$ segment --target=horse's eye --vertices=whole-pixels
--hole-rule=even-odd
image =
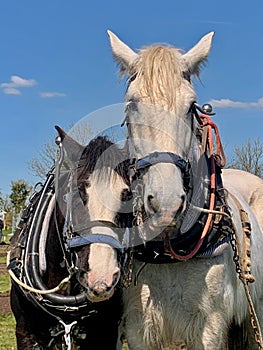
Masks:
[[[129,83],[130,83],[136,79],[137,75],[136,73],[135,73],[131,75],[129,79]]]
[[[90,187],[90,182],[87,178],[86,180],[83,180],[79,187],[82,189]]]
[[[189,72],[183,72],[183,78],[189,82],[191,83],[190,74]]]

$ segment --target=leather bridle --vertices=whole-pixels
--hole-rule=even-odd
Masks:
[[[135,177],[139,178],[141,172],[146,169],[153,165],[160,163],[168,163],[173,164],[181,170],[182,174],[184,187],[186,192],[188,192],[190,184],[190,177],[191,179],[190,168],[191,170],[190,161],[186,160],[177,154],[170,152],[162,152],[156,151],[143,157],[138,159],[134,158],[131,162],[132,175],[131,178]],[[207,104],[202,107],[195,102],[194,101],[191,105],[187,114],[191,114],[197,121],[200,126],[203,124],[198,114],[197,110],[203,114],[211,116],[216,114],[209,110],[206,108],[205,110],[204,106],[211,106]],[[127,124],[128,126],[130,123],[126,117],[121,125]],[[130,102],[134,102],[133,100]]]
[[[138,190],[138,181],[133,181],[140,179],[142,171],[155,164],[162,163],[170,163],[175,165],[181,170],[183,179],[184,186],[187,196],[190,197],[192,193],[192,187],[190,183],[191,178],[190,167],[190,163],[178,155],[170,152],[154,152],[144,157],[134,161],[131,167],[134,173],[131,177],[131,185],[133,189],[135,199],[134,212],[135,217],[137,217],[137,224],[140,225],[140,223],[144,221],[139,217],[143,211],[139,206],[143,206],[142,195]],[[215,158],[222,161],[217,164],[223,167],[225,160],[224,154],[217,127],[211,120],[208,115],[214,115],[211,105],[205,105],[202,108],[196,102],[192,103],[188,113],[191,113],[193,118],[195,118],[201,129],[207,125],[209,129],[208,146],[210,157],[211,167],[212,165],[211,174],[211,178],[209,206],[210,211],[214,209],[215,197]],[[209,231],[213,214],[209,213],[204,228],[199,240],[196,245],[190,253],[184,256],[175,253],[170,245],[169,233],[165,231],[163,233],[163,237],[167,253],[171,254],[172,257],[178,260],[185,261],[191,258],[197,253]],[[216,135],[217,153],[214,155],[213,146],[212,128],[214,129]],[[205,139],[205,148],[207,143],[207,139]],[[199,116],[197,110],[202,113]],[[125,119],[126,123],[129,124],[126,117]],[[207,152],[203,148],[202,152]],[[186,201],[190,203],[190,198]],[[203,108],[206,106],[209,108]]]
[[[132,166],[131,164],[131,168],[135,171],[133,175],[135,175],[139,177],[141,172],[146,169],[153,165],[160,163],[168,163],[173,164],[178,167],[181,171],[183,176],[183,182],[185,190],[188,192],[189,188],[190,180],[190,163],[178,155],[171,152],[156,152],[158,151],[151,153],[148,155],[137,160],[134,160]]]
[[[77,195],[82,210],[86,211],[83,216],[87,217],[88,213],[85,208],[80,190],[79,181],[75,178],[77,169],[81,168],[83,165],[76,165],[72,163],[69,170],[68,191],[64,197],[66,204],[66,212],[65,223],[63,229],[62,236],[67,244],[67,248],[70,250],[92,244],[93,243],[105,243],[118,250],[122,255],[125,251],[125,246],[120,239],[112,236],[100,233],[101,227],[111,228],[111,230],[115,232],[117,237],[119,228],[115,223],[103,220],[89,221],[80,225],[73,222],[74,215],[73,210],[73,198]],[[64,153],[63,146],[60,144],[60,154],[56,171],[57,172],[56,176],[59,177],[61,165],[64,158]],[[79,186],[74,186],[76,181]]]
[[[81,247],[95,243],[102,243],[107,244],[116,249],[122,254],[125,250],[125,246],[121,242],[120,240],[110,235],[99,233],[104,228],[111,228],[111,230],[117,234],[119,233],[115,232],[119,229],[116,225],[114,225],[109,221],[91,221],[90,226],[80,227],[76,227],[70,238],[67,238],[66,242],[69,249],[73,249],[76,248]],[[83,233],[79,233],[83,231]]]

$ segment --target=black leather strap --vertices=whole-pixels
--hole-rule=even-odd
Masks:
[[[154,152],[136,161],[135,162],[135,171],[138,172],[155,164],[162,163],[170,163],[175,165],[181,169],[183,175],[184,185],[186,189],[188,189],[190,180],[190,163],[178,155],[171,152]]]
[[[188,162],[176,154],[169,152],[153,152],[147,156],[140,159],[136,162],[135,167],[136,165],[136,170],[140,170],[155,164],[162,163],[171,163],[177,166],[184,172],[187,170],[188,166]]]

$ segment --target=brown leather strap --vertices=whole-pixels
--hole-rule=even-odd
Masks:
[[[252,274],[251,273],[251,256],[250,252],[251,230],[251,225],[248,216],[247,212],[244,210],[241,204],[237,198],[233,194],[229,193],[231,197],[234,201],[239,211],[242,227],[242,247],[238,236],[236,233],[236,240],[238,248],[238,253],[240,257],[240,261],[241,267],[245,275],[246,280],[251,283],[255,280]]]

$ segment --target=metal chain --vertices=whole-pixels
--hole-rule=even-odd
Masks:
[[[240,259],[237,247],[237,244],[234,232],[234,230],[231,230],[230,237],[230,243],[232,248],[233,254],[233,260],[235,264],[236,269],[236,273],[237,273],[240,280],[242,281],[242,270],[240,264]]]
[[[258,350],[263,350],[263,343],[261,331],[260,326],[251,296],[250,290],[248,285],[249,281],[246,277],[245,273],[242,268],[240,262],[240,257],[238,249],[237,237],[235,228],[233,226],[233,230],[230,234],[230,242],[233,252],[233,260],[235,264],[237,273],[239,278],[243,284],[248,303],[249,308],[250,320],[251,324],[254,334],[255,340],[258,346]]]
[[[125,259],[122,268],[123,279],[122,280],[122,284],[125,289],[127,289],[130,287],[132,280],[132,276],[133,258],[133,252],[130,250],[125,253]]]

